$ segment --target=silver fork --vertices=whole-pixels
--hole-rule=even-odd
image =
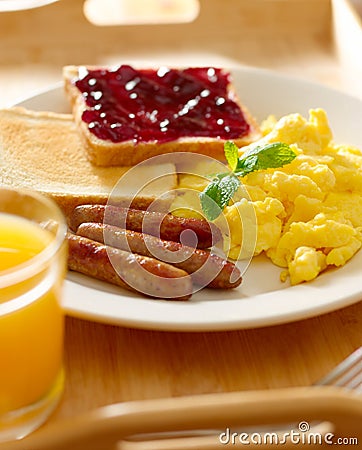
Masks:
[[[247,432],[257,428],[259,432],[268,434],[265,424],[285,424],[287,431],[295,427],[291,422],[309,418],[311,424],[333,424],[337,435],[356,437],[362,439],[360,427],[362,420],[362,399],[360,395],[362,386],[362,346],[341,363],[326,376],[310,387],[287,388],[272,390],[248,391],[198,395],[185,397],[128,402],[106,406],[69,419],[49,424],[23,440],[0,444],[0,450],[100,450],[186,450],[219,450],[223,447],[218,438],[225,425],[238,427],[240,432]],[[295,450],[296,446],[293,442],[282,446],[284,450]],[[272,443],[267,447],[272,450],[277,447]],[[142,440],[129,440],[130,435]],[[141,429],[148,434],[139,435]]]
[[[158,449],[179,450],[183,448],[187,448],[187,438],[189,438],[189,442],[196,442],[196,448],[199,450],[213,450],[215,445],[214,436],[224,430],[213,429],[215,430],[193,430],[190,434],[190,431],[170,433],[163,433],[160,435],[145,435],[146,440],[144,443],[128,441],[120,445],[116,450],[154,450]],[[341,388],[353,391],[353,395],[362,393],[362,346],[356,350],[330,371],[327,375],[315,382],[312,386],[328,386]],[[296,429],[301,424],[291,423],[284,423],[286,424],[275,426],[269,426],[266,430],[265,426],[252,427],[252,428],[235,429],[234,431],[251,434],[256,432],[260,434],[274,432],[283,433],[283,430],[289,430]],[[317,432],[326,433],[331,431],[330,424],[318,421],[309,424],[311,432]],[[155,439],[151,445],[146,439]],[[138,435],[139,440],[143,435]],[[163,439],[159,440],[160,436]]]
[[[352,353],[322,378],[312,384],[312,386],[328,386],[341,388],[353,391],[353,395],[362,393],[362,347],[360,347]],[[164,439],[155,441],[151,447],[149,443],[145,444],[144,450],[168,449],[169,450],[180,450],[185,442],[181,439],[181,448],[175,438],[180,437],[187,438],[189,431],[184,432],[164,433],[158,436]],[[275,431],[283,433],[283,430],[293,430],[299,425],[295,423],[286,423],[286,424],[275,426],[271,426],[266,429],[264,425],[251,428],[244,428],[241,430],[236,429],[235,431],[247,433],[259,432],[260,433],[269,433]],[[224,430],[210,430],[199,430],[200,437],[193,437],[194,442],[199,439],[197,446],[202,450],[207,443],[208,437],[219,433]],[[119,450],[143,450],[142,443],[127,442],[119,446]],[[314,422],[310,424],[312,430],[319,430],[324,433],[331,430],[329,424],[321,422]],[[155,439],[158,435],[144,435],[143,438],[150,438]],[[212,442],[210,440],[210,450],[213,450]],[[192,435],[197,434],[197,430],[193,430]]]
[[[358,393],[362,393],[362,346],[356,350],[338,365],[330,372],[326,376],[314,383],[315,386],[325,386],[327,385],[341,387],[348,389],[352,389]]]

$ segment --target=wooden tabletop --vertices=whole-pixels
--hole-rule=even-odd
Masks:
[[[50,420],[54,421],[104,405],[122,401],[181,396],[196,394],[309,385],[322,376],[362,343],[362,301],[351,306],[318,317],[287,324],[256,329],[219,332],[168,332],[133,329],[90,322],[70,317],[66,318],[65,353],[66,383],[62,401]],[[276,8],[272,11],[261,10],[261,2],[230,1],[231,9],[239,13],[237,22],[231,13],[223,26],[223,42],[217,30],[210,31],[210,23],[221,13],[220,6],[229,2],[202,1],[200,20],[192,24],[186,24],[187,32],[178,25],[161,25],[157,33],[149,33],[150,29],[136,26],[97,28],[87,22],[82,13],[80,0],[63,0],[40,9],[13,13],[0,13],[0,106],[4,107],[40,88],[44,89],[61,79],[61,67],[67,64],[90,63],[110,63],[120,59],[164,61],[193,64],[202,52],[205,63],[244,64],[267,68],[317,81],[344,90],[340,66],[331,44],[331,2],[322,0],[313,1],[313,21],[310,9],[304,7],[312,1],[264,2],[264,8]],[[270,16],[284,18],[283,27],[276,27]],[[309,25],[306,31],[294,18],[303,16],[301,23]],[[274,40],[265,39],[266,33],[273,33]],[[244,21],[243,27],[237,26]]]

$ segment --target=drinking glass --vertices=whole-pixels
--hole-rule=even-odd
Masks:
[[[32,191],[0,188],[0,441],[20,439],[42,424],[54,409],[60,398],[64,383],[63,360],[63,342],[64,320],[61,304],[61,296],[62,286],[66,271],[66,261],[67,251],[65,238],[67,227],[62,213],[53,201]]]

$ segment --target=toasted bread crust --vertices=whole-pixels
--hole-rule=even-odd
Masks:
[[[222,161],[225,161],[224,150],[224,144],[225,140],[213,138],[197,137],[184,138],[161,143],[152,141],[148,142],[142,142],[135,144],[131,141],[116,143],[106,140],[101,140],[89,131],[87,124],[82,119],[83,112],[88,108],[78,88],[74,85],[74,81],[80,77],[82,70],[87,70],[98,69],[101,67],[91,66],[65,66],[63,69],[63,74],[65,90],[72,106],[73,114],[76,123],[83,143],[87,150],[90,161],[95,165],[100,166],[135,165],[142,161],[151,157],[167,153],[180,152],[189,152],[203,154]],[[250,130],[248,134],[233,140],[238,147],[248,145],[261,137],[260,131],[257,122],[244,105],[241,104],[231,84],[229,88],[235,101],[237,102],[246,120],[250,126]]]
[[[84,204],[106,204],[110,195],[122,176],[128,171],[131,167],[96,167],[90,163],[77,131],[71,114],[59,114],[51,112],[41,112],[31,111],[21,107],[15,107],[7,109],[0,110],[0,185],[10,187],[18,187],[34,189],[54,199],[68,218],[76,206]],[[154,193],[139,191],[136,196],[132,195],[133,186],[116,200],[121,205],[131,205],[135,208],[146,209],[160,194],[159,189]],[[177,186],[177,177],[174,171],[174,166],[171,164],[164,167],[166,173],[171,175],[165,182],[166,188],[171,190]],[[165,203],[173,201],[165,196]],[[160,169],[155,167],[156,177]],[[116,199],[112,198],[113,204]]]

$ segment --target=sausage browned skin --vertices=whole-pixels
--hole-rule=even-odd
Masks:
[[[193,289],[191,277],[184,271],[175,267],[148,257],[135,254],[114,248],[81,236],[68,233],[67,236],[69,252],[68,261],[68,268],[94,278],[111,283],[120,287],[152,297],[174,300],[186,300],[190,298]]]
[[[122,228],[154,235],[166,240],[180,242],[194,247],[192,237],[196,235],[198,248],[208,248],[214,245],[221,240],[221,233],[218,227],[213,224],[201,219],[176,217],[171,214],[164,214],[159,212],[138,210],[106,205],[82,205],[75,208],[69,220],[70,228],[75,232],[81,223],[89,222],[104,223]]]
[[[120,249],[165,261],[191,274],[193,280],[197,285],[206,286],[213,288],[228,289],[238,287],[242,280],[241,274],[238,268],[232,263],[207,251],[193,248],[185,246],[177,242],[162,240],[156,237],[124,229],[110,225],[95,223],[82,223],[77,230],[77,234],[102,243],[106,240],[106,244]]]

